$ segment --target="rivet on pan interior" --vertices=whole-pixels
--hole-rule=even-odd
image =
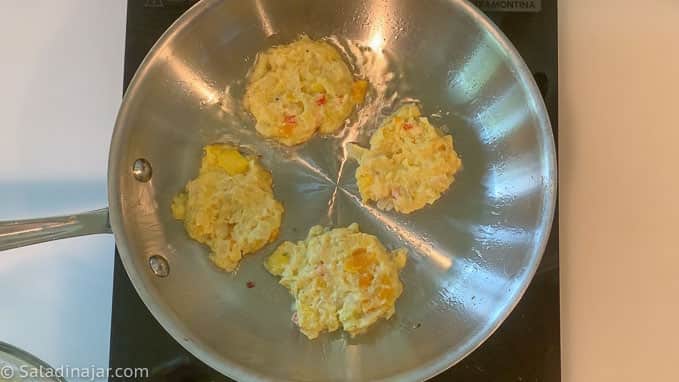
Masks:
[[[158,255],[154,255],[149,258],[149,264],[152,271],[156,276],[161,277],[166,277],[169,275],[170,269],[168,261],[162,256]]]
[[[143,158],[138,158],[140,159],[135,160],[132,167],[132,173],[136,180],[142,182],[146,182],[150,180],[152,175],[152,168],[150,164],[147,160]]]

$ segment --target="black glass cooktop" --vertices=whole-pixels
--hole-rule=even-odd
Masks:
[[[536,275],[525,295],[505,322],[483,345],[457,365],[431,380],[439,381],[560,382],[560,322],[558,252],[558,210],[547,249]],[[124,270],[116,250],[110,348],[110,367],[149,367],[151,379],[159,381],[231,381],[192,356],[167,334],[152,316],[136,293]],[[485,11],[515,45],[533,72],[544,97],[556,138],[558,117],[557,102],[557,0],[528,0],[514,1],[474,0],[476,4]],[[125,88],[146,53],[169,25],[193,4],[196,0],[128,0],[125,59]]]

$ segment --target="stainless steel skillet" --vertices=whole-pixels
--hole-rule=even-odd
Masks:
[[[462,0],[330,0],[326,1],[280,0],[222,1],[214,0],[197,3],[164,34],[140,67],[125,96],[116,122],[109,161],[109,209],[60,218],[0,223],[0,250],[70,236],[113,231],[126,269],[140,296],[164,328],[193,354],[221,372],[238,380],[423,380],[442,371],[472,351],[494,331],[518,301],[533,276],[548,237],[554,209],[556,177],[554,146],[548,117],[530,72],[506,38],[477,10]],[[206,248],[188,239],[180,223],[171,219],[169,201],[197,171],[201,146],[216,141],[232,141],[258,154],[273,173],[275,193],[287,208],[279,240],[299,240],[313,224],[346,225],[355,221],[390,247],[407,246],[412,254],[403,273],[404,293],[397,303],[397,315],[354,340],[335,332],[312,341],[299,334],[289,319],[291,298],[260,265],[274,245],[246,258],[236,275],[219,272],[207,261]],[[359,75],[370,80],[373,89],[367,103],[337,137],[320,137],[289,150],[257,137],[240,105],[245,76],[257,52],[273,44],[291,41],[303,32],[314,38],[337,36],[331,41],[343,50]],[[356,165],[345,160],[342,147],[353,140],[364,144],[383,116],[409,97],[419,100],[432,121],[452,133],[465,166],[454,185],[435,205],[409,215],[384,212],[358,202],[353,173]],[[247,281],[254,281],[256,288],[246,288]]]

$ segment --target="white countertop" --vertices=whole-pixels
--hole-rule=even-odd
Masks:
[[[675,116],[679,103],[679,3],[673,0],[639,1],[595,2],[584,0],[562,0],[559,8],[560,58],[560,203],[563,381],[667,381],[675,379],[679,314],[679,246],[675,231],[679,217],[679,175],[670,156],[679,139],[679,129]],[[0,220],[72,212],[106,205],[106,164],[110,134],[122,91],[125,1],[81,0],[40,1],[6,0],[0,2],[0,44],[4,91],[0,98],[0,215]],[[0,340],[26,349],[54,366],[107,367],[111,304],[113,241],[111,236],[92,236],[39,245],[0,253],[0,286],[3,310],[0,320]]]
[[[0,220],[69,213],[106,206],[106,172],[109,142],[115,117],[122,95],[124,35],[126,5],[125,1],[58,0],[1,0],[0,46],[3,52],[0,61],[3,91],[0,97],[0,201]],[[108,367],[108,362],[114,249],[112,235],[101,235],[47,243],[0,253],[0,288],[2,299],[2,313],[0,317],[0,340],[27,350],[54,366],[89,367]]]

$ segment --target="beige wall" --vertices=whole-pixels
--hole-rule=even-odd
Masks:
[[[679,164],[676,159],[679,143],[679,0],[630,1],[561,0],[559,5],[560,81],[560,180],[563,374],[565,382],[676,381],[679,361]]]

